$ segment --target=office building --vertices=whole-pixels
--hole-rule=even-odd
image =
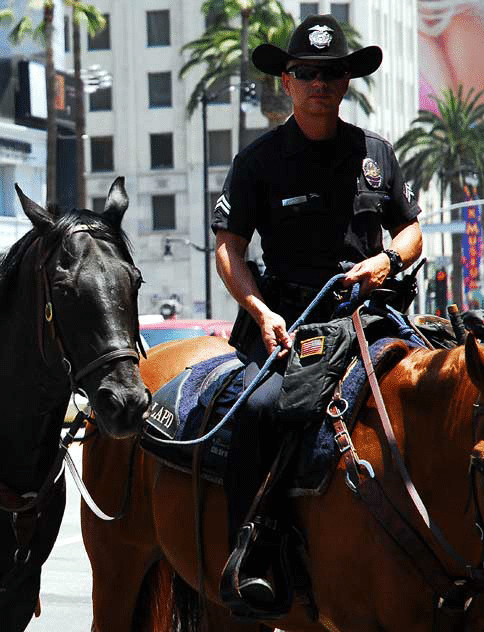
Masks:
[[[201,3],[194,0],[96,0],[95,4],[107,17],[107,28],[93,39],[83,31],[82,56],[84,69],[107,72],[112,76],[112,84],[86,95],[86,118],[87,122],[86,161],[88,205],[100,210],[112,180],[119,175],[124,175],[131,204],[123,222],[135,249],[135,258],[146,280],[140,295],[140,313],[156,313],[168,298],[179,302],[180,317],[205,316],[204,234],[203,217],[204,202],[202,113],[200,105],[188,118],[186,105],[201,73],[196,69],[184,79],[179,78],[180,69],[187,58],[180,51],[183,45],[199,37],[205,29],[205,19],[200,10]],[[340,19],[346,19],[360,32],[362,44],[380,44],[384,52],[384,62],[375,75],[369,91],[362,80],[357,80],[359,89],[365,90],[375,112],[367,117],[354,103],[345,101],[341,114],[346,120],[371,129],[394,141],[402,134],[416,113],[418,105],[417,41],[416,1],[368,0],[301,2],[285,0],[284,5],[297,21],[309,14],[331,12]],[[212,201],[217,198],[232,158],[237,150],[237,131],[239,107],[238,90],[218,95],[207,107],[209,160],[208,187]],[[233,318],[235,306],[216,274],[212,256],[211,267],[212,311],[214,316]],[[248,133],[254,138],[267,128],[267,121],[256,107],[247,112]],[[67,65],[72,67],[71,53],[67,50]],[[70,28],[67,23],[67,49],[69,45]]]

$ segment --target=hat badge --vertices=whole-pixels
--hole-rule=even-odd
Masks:
[[[325,25],[317,25],[309,29],[309,38],[310,44],[320,49],[326,48],[330,45],[333,38],[333,29],[332,29]]]

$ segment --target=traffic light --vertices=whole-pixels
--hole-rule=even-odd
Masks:
[[[447,301],[447,274],[445,268],[441,268],[436,271],[435,280],[435,287],[436,309],[440,314],[444,316],[446,315]]]
[[[257,97],[256,84],[252,82],[247,82],[242,83],[241,90],[241,102],[250,104],[254,105],[257,104]]]

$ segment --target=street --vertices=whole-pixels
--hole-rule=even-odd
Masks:
[[[79,512],[80,502],[80,495],[67,469],[66,473],[67,489],[67,505],[62,525],[54,549],[42,569],[41,590],[40,594],[42,610],[40,618],[34,617],[27,628],[27,632],[89,632],[92,618],[91,597],[91,575],[90,566],[82,543]],[[80,472],[82,448],[77,443],[70,448],[70,452]]]

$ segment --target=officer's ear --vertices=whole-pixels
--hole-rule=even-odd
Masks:
[[[291,96],[290,94],[289,85],[289,75],[285,72],[283,71],[281,75],[281,81],[283,89],[286,95]]]

